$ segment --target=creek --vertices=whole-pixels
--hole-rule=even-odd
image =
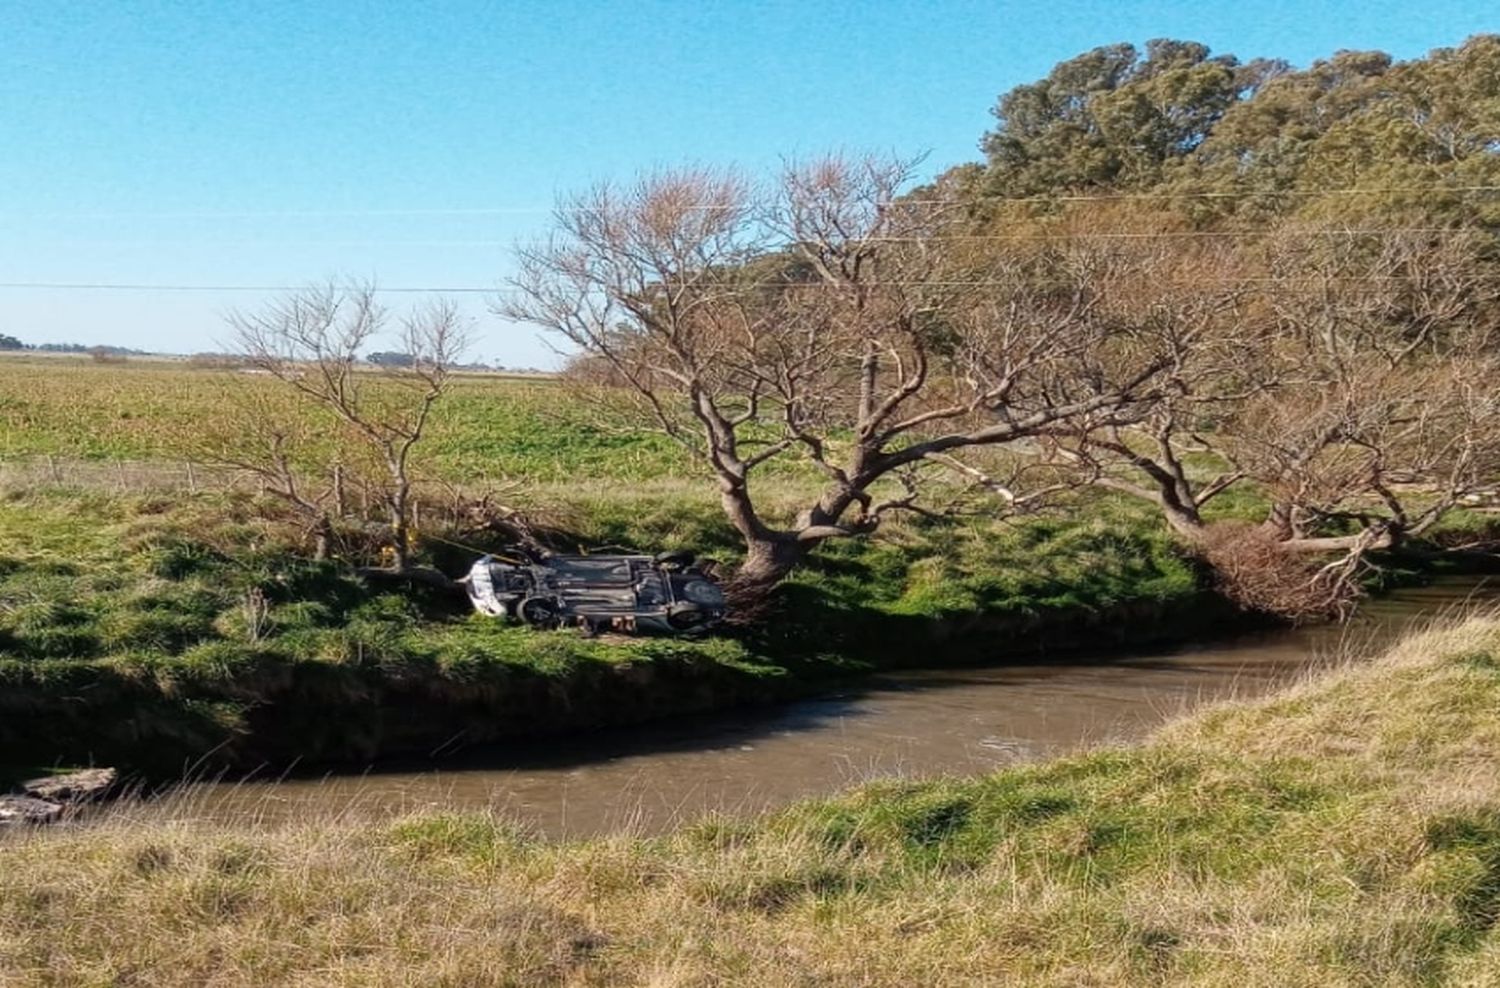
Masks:
[[[546,837],[584,837],[616,832],[656,833],[715,811],[748,814],[879,778],[973,775],[1086,747],[1136,741],[1165,721],[1214,700],[1255,697],[1342,660],[1376,655],[1406,632],[1474,604],[1500,600],[1500,581],[1448,578],[1423,587],[1403,589],[1366,603],[1349,623],[1249,632],[1228,639],[1125,654],[1070,653],[1065,660],[975,668],[909,670],[879,674],[839,692],[774,707],[738,709],[626,729],[476,748],[430,761],[392,761],[355,774],[196,783],[125,812],[271,823],[330,816],[375,818],[413,811],[491,809]]]

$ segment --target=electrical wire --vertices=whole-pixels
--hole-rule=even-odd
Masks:
[[[308,290],[309,285],[209,285],[112,283],[2,282],[0,290],[171,292],[216,293],[257,292],[295,292]],[[1425,280],[1423,275],[1298,276],[1285,277],[1265,276],[1249,276],[1225,278],[1158,279],[1156,283],[1164,285],[1304,284],[1346,283],[1383,283]],[[468,294],[499,295],[525,293],[525,289],[502,286],[377,286],[368,289],[376,293],[399,294]],[[1015,282],[991,280],[883,280],[857,282],[860,287],[927,287],[931,288],[986,287],[1004,287]],[[852,283],[768,281],[754,283],[756,288],[767,287],[845,289],[852,287]]]
[[[1097,202],[1197,198],[1217,199],[1286,196],[1448,195],[1458,193],[1500,193],[1500,185],[1467,185],[1324,189],[1318,190],[1164,192],[1013,197],[980,195],[963,199],[894,200],[883,205],[930,204],[947,205],[974,202]],[[543,213],[595,212],[595,208],[496,207],[488,208],[228,212],[218,213],[134,213],[74,214],[76,219],[90,216],[124,218],[273,218],[353,216],[484,215]],[[1152,240],[1182,238],[1251,238],[1262,235],[1255,231],[1229,230],[1221,231],[1107,231],[1082,235],[1041,233],[973,235],[938,235],[931,238],[871,237],[865,242],[1006,241],[1092,239]],[[286,285],[258,285],[15,281],[0,283],[0,290],[241,293],[302,291],[306,286]],[[1421,235],[1428,236],[1472,236],[1471,229],[1444,227],[1398,227],[1381,229],[1346,228],[1276,231],[1276,236],[1312,237]],[[452,285],[448,286],[377,286],[372,290],[387,294],[507,294],[520,289],[491,286]],[[873,286],[985,287],[1004,283],[988,281],[885,281],[863,283]],[[1388,275],[1310,279],[1317,281],[1393,281],[1419,276]],[[505,246],[503,241],[418,242],[426,246]],[[1216,279],[1212,282],[1285,283],[1290,279],[1266,278]],[[814,287],[817,283],[787,282],[761,283],[774,287]],[[723,206],[706,205],[688,208],[719,209]],[[397,242],[386,245],[418,245],[411,242]]]
[[[1477,227],[1443,227],[1327,228],[1263,230],[1193,230],[1103,231],[1083,233],[937,234],[930,236],[879,236],[851,239],[850,243],[1033,242],[1062,241],[1073,239],[1106,240],[1156,240],[1250,238],[1265,235],[1279,238],[1364,237],[1407,235],[1436,236],[1471,236],[1480,231]],[[503,248],[516,246],[516,240],[352,240],[331,241],[266,239],[256,240],[153,239],[149,240],[131,240],[71,238],[50,243],[61,246],[156,247],[164,245],[203,247],[284,247],[288,246],[334,248],[359,247],[461,248]]]
[[[1402,186],[1363,188],[1195,191],[1163,191],[1130,193],[1062,194],[1015,196],[982,193],[959,198],[919,198],[887,200],[881,206],[932,205],[961,205],[974,202],[1001,203],[1072,203],[1195,199],[1310,198],[1326,196],[1441,195],[1500,192],[1500,185],[1488,184],[1463,185]],[[600,211],[598,206],[551,206],[414,208],[325,210],[136,211],[54,212],[2,211],[0,215],[61,219],[217,219],[442,216],[551,215],[559,213],[587,213]],[[721,210],[736,208],[718,203],[683,206],[688,209]]]

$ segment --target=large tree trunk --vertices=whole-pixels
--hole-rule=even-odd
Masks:
[[[313,527],[314,547],[314,559],[321,562],[328,559],[333,538],[333,527],[327,514],[322,514],[316,520]]]
[[[727,517],[743,538],[746,548],[746,558],[737,570],[728,587],[732,601],[737,606],[751,611],[762,602],[771,589],[793,570],[806,556],[807,546],[792,533],[779,531],[765,524],[758,516],[745,485],[730,477],[721,484],[721,501]]]
[[[771,590],[805,560],[809,546],[790,533],[776,533],[754,538],[747,538],[747,554],[745,560],[736,571],[727,588],[733,605],[738,609],[752,611],[764,602]]]
[[[1295,534],[1295,528],[1293,522],[1293,509],[1291,505],[1279,503],[1273,503],[1260,527],[1262,532],[1269,538],[1283,543],[1293,538]]]
[[[1164,496],[1157,499],[1167,524],[1177,533],[1192,542],[1200,541],[1207,529],[1197,508],[1184,505],[1176,499]]]
[[[1174,478],[1165,470],[1152,464],[1151,468],[1141,467],[1151,481],[1153,486],[1148,487],[1107,477],[1100,478],[1096,483],[1107,488],[1120,491],[1151,502],[1159,508],[1164,519],[1175,532],[1192,542],[1201,541],[1207,529],[1198,506],[1194,501],[1190,492],[1179,490]]]
[[[773,528],[764,523],[756,512],[745,485],[734,478],[725,478],[721,484],[721,499],[726,515],[744,539],[747,556],[727,586],[731,604],[743,619],[750,619],[757,614],[773,589],[806,559],[814,546],[825,539],[850,533],[848,529],[839,527],[839,520],[855,498],[849,485],[824,494],[816,504],[801,513],[791,531]]]
[[[1302,553],[1362,552],[1372,550],[1386,550],[1394,548],[1401,543],[1403,534],[1397,526],[1381,526],[1364,529],[1351,535],[1296,538],[1288,539],[1278,543],[1284,552]]]
[[[408,548],[408,535],[404,521],[393,521],[391,527],[391,569],[397,572],[404,572],[410,568],[410,558]]]
[[[407,509],[407,493],[399,488],[392,497],[388,505],[389,521],[392,551],[392,568],[397,571],[405,571],[410,567],[409,548],[409,529]]]
[[[1311,536],[1304,534],[1303,527],[1298,521],[1298,511],[1294,506],[1278,502],[1272,506],[1260,527],[1261,534],[1276,543],[1282,552],[1309,554],[1393,549],[1402,542],[1406,533],[1398,522],[1391,520],[1384,523],[1374,522],[1352,534],[1337,536]]]

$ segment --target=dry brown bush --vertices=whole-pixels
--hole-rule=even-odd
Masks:
[[[1348,568],[1364,565],[1362,556],[1349,556],[1335,564],[1327,564],[1324,558],[1290,550],[1274,534],[1257,525],[1227,522],[1208,526],[1194,544],[1201,558],[1211,570],[1217,590],[1243,608],[1297,621],[1346,616],[1361,593]]]

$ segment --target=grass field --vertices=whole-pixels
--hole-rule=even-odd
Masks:
[[[12,762],[93,761],[173,777],[201,755],[229,764],[368,758],[391,751],[428,749],[440,743],[582,728],[785,696],[876,666],[931,662],[935,651],[951,662],[997,658],[996,631],[1030,632],[1032,645],[1165,632],[1199,593],[1196,575],[1164,539],[1145,536],[1118,521],[906,532],[880,542],[841,544],[790,584],[774,619],[761,628],[699,639],[582,638],[574,631],[538,632],[479,618],[453,599],[410,588],[372,586],[339,564],[310,562],[288,549],[245,492],[178,497],[74,491],[13,491],[0,499],[0,746]],[[724,545],[730,540],[711,505],[692,510],[683,502],[654,515],[647,504],[623,502],[585,513],[597,538],[657,544]]]
[[[887,527],[879,539],[831,544],[784,589],[774,618],[757,628],[695,641],[600,639],[498,626],[430,593],[364,582],[346,565],[311,563],[278,508],[254,489],[153,483],[150,468],[179,464],[202,434],[234,435],[244,393],[280,394],[281,384],[262,377],[157,361],[102,365],[76,360],[11,358],[0,361],[0,467],[46,457],[46,468],[0,484],[0,735],[12,761],[94,760],[171,775],[205,752],[235,764],[302,759],[355,759],[442,742],[592,726],[776,697],[875,666],[998,659],[997,632],[1026,649],[1167,634],[1201,596],[1198,574],[1143,511],[1101,498],[1073,516],[1013,524],[981,517],[947,525],[909,520]],[[688,548],[732,563],[741,545],[693,463],[673,444],[648,432],[602,429],[558,382],[466,375],[440,410],[419,472],[472,490],[499,489],[560,544]],[[495,536],[456,534],[435,523],[421,525],[421,557],[459,574]],[[791,512],[807,494],[806,474],[793,465],[765,479],[761,500],[771,514]],[[94,475],[66,471],[91,462],[123,465]]]
[[[600,639],[498,626],[428,592],[368,584],[345,565],[313,563],[280,509],[250,486],[226,489],[174,473],[200,434],[234,435],[243,393],[280,394],[279,383],[257,376],[165,362],[110,364],[23,357],[0,359],[0,743],[9,762],[96,761],[173,776],[204,753],[232,764],[368,757],[445,742],[587,727],[782,697],[878,666],[994,661],[1036,650],[1129,643],[1202,634],[1232,616],[1148,507],[1117,496],[1085,493],[1056,513],[1024,519],[896,520],[872,539],[828,543],[782,590],[772,617],[753,628],[695,641]],[[466,375],[438,415],[420,473],[473,491],[494,490],[548,530],[559,547],[601,545],[691,549],[733,563],[741,546],[693,462],[671,442],[647,432],[601,428],[565,385],[548,380]],[[457,575],[497,537],[420,525],[419,557]],[[809,475],[794,463],[763,479],[760,504],[771,517],[807,502]],[[1220,512],[1255,514],[1254,491],[1223,498]]]
[[[1218,707],[1174,725],[1142,747],[1095,752],[970,780],[880,784],[750,821],[715,820],[660,839],[617,838],[562,846],[536,841],[489,816],[422,816],[380,826],[314,820],[281,830],[158,822],[148,815],[80,829],[17,835],[0,843],[0,982],[13,984],[294,985],[953,985],[1484,986],[1500,982],[1500,621],[1485,618],[1409,640],[1375,662],[1361,662],[1269,700]]]
[[[1385,657],[1267,702],[1208,711],[1139,748],[1092,753],[979,779],[881,784],[756,820],[715,820],[664,838],[547,845],[490,816],[426,816],[381,826],[315,820],[282,830],[167,823],[145,814],[78,829],[0,837],[0,984],[561,984],[1488,985],[1500,980],[1500,620],[1486,619],[1409,642]],[[271,387],[271,382],[172,365],[0,360],[0,468],[43,458],[48,470],[0,477],[0,752],[0,768],[92,761],[171,778],[193,765],[365,759],[452,742],[589,728],[798,694],[881,665],[995,661],[1022,650],[1200,634],[1231,615],[1148,509],[1115,497],[1085,494],[1055,513],[1014,521],[901,519],[872,539],[829,543],[783,588],[769,621],[702,640],[600,639],[498,626],[429,591],[368,583],[346,564],[308,560],[284,517],[254,488],[155,482],[149,468],[180,462],[193,430],[233,430],[235,407],[222,389]],[[440,416],[423,470],[445,482],[501,490],[563,543],[693,548],[732,561],[739,544],[690,460],[657,436],[596,428],[557,382],[466,378]],[[457,545],[427,525],[418,548],[423,559],[457,573],[483,545]],[[773,514],[806,496],[805,474],[788,467],[763,488]],[[97,478],[55,482],[59,465],[109,464]],[[1218,505],[1229,516],[1259,508],[1250,490]],[[1448,527],[1461,540],[1487,523],[1459,516]]]
[[[232,398],[236,390],[282,395],[284,384],[249,373],[200,369],[183,362],[135,361],[122,364],[95,364],[81,359],[0,357],[0,460],[46,455],[96,460],[179,461],[193,448],[195,433],[231,431],[241,406]],[[511,478],[533,483],[676,478],[692,476],[692,464],[677,446],[659,435],[600,429],[555,380],[489,375],[459,376],[448,399],[441,405],[422,456],[424,469],[436,479],[473,483]]]

